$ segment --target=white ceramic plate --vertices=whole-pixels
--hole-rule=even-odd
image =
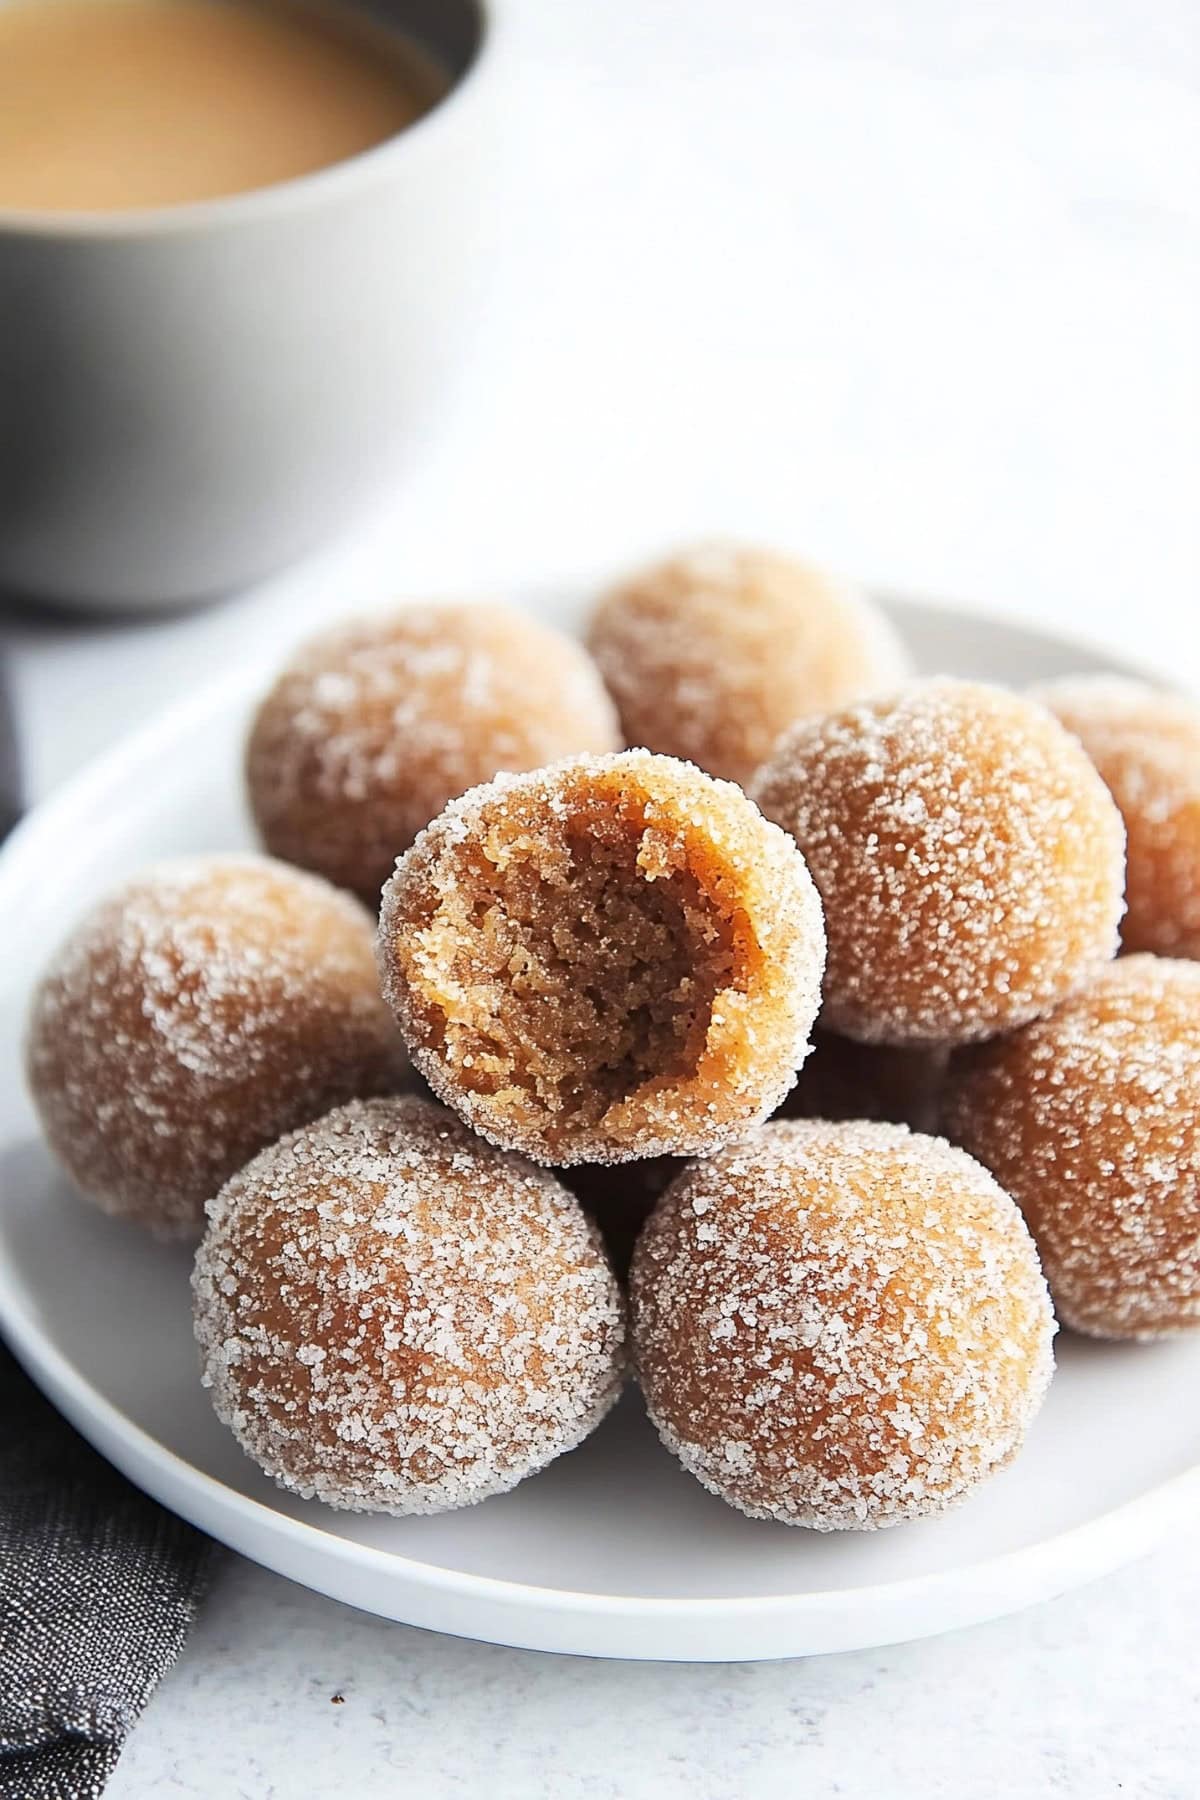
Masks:
[[[55,943],[97,892],[145,862],[176,852],[228,849],[251,842],[240,788],[240,737],[261,673],[209,689],[133,738],[55,796],[19,829],[0,861],[0,1321],[23,1363],[79,1430],[139,1486],[235,1549],[317,1590],[390,1618],[477,1638],[549,1650],[634,1658],[745,1659],[825,1652],[918,1637],[1004,1613],[1116,1567],[1156,1543],[1200,1503],[1200,1339],[1147,1347],[1102,1346],[1063,1336],[1051,1395],[1020,1458],[961,1508],[942,1519],[872,1534],[824,1536],[746,1519],[706,1494],[661,1450],[633,1392],[587,1444],[511,1494],[459,1513],[412,1520],[356,1518],[286,1496],[255,1470],[213,1415],[198,1382],[189,1318],[187,1253],[159,1247],[83,1205],[42,1150],[20,1079],[19,1039],[29,984]],[[1094,654],[1027,630],[909,603],[895,609],[920,666],[1017,682],[1102,663]],[[537,599],[541,614],[570,623],[579,596]]]

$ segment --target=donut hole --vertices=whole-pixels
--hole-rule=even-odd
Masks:
[[[749,545],[713,542],[693,546],[633,574],[601,598],[589,626],[588,643],[618,709],[627,742],[692,761],[713,774],[745,785],[769,755],[781,734],[804,714],[824,711],[903,678],[908,660],[888,621],[863,594],[811,564]]]
[[[452,798],[493,777],[498,770],[532,770],[572,753],[615,751],[621,740],[616,712],[589,657],[575,641],[502,605],[407,605],[395,615],[358,620],[307,641],[283,671],[258,710],[247,745],[246,772],[252,811],[265,845],[274,852],[353,890],[374,909],[397,858]]]
[[[889,1124],[808,1120],[766,1124],[709,1157],[692,1160],[676,1175],[639,1236],[630,1273],[635,1366],[651,1419],[667,1447],[709,1490],[750,1515],[819,1530],[874,1529],[941,1512],[1014,1456],[1043,1398],[1051,1374],[1053,1318],[1034,1246],[1016,1205],[983,1167],[942,1140]]]
[[[401,859],[383,894],[378,944],[382,988],[420,1071],[434,1092],[492,1143],[556,1167],[705,1154],[760,1120],[779,1104],[807,1050],[824,960],[824,927],[815,887],[794,844],[735,788],[674,759],[634,750],[609,757],[579,757],[537,771],[503,776],[450,804]]]
[[[80,1190],[105,1211],[136,1220],[161,1237],[195,1238],[203,1224],[205,1203],[265,1144],[351,1098],[394,1091],[407,1077],[401,1039],[379,993],[371,920],[363,907],[322,880],[264,857],[236,856],[184,857],[148,870],[99,902],[76,926],[47,969],[32,1002],[27,1043],[28,1079],[50,1144]]]
[[[194,1319],[205,1385],[218,1413],[250,1456],[285,1488],[340,1508],[398,1515],[441,1512],[503,1492],[585,1438],[617,1398],[624,1376],[624,1305],[594,1228],[554,1176],[482,1143],[442,1108],[412,1096],[344,1106],[266,1149],[224,1186],[213,1202],[193,1271]]]
[[[780,742],[749,790],[766,815],[791,831],[825,900],[828,941],[822,1024],[848,1039],[903,1048],[986,1040],[1053,1010],[1115,954],[1124,880],[1124,833],[1119,813],[1079,743],[1038,705],[986,684],[938,678],[914,682],[874,701],[800,720]]]
[[[646,822],[646,808],[634,800],[615,815],[610,800],[573,809],[571,817],[529,833],[519,815],[498,820],[482,842],[460,844],[450,879],[443,878],[431,922],[420,934],[415,979],[425,1016],[436,1020],[436,1046],[463,1085],[501,1108],[543,1120],[547,1132],[574,1136],[579,1126],[620,1130],[621,1111],[653,1091],[694,1081],[705,1065],[721,994],[745,986],[753,945],[705,881],[696,848]]]

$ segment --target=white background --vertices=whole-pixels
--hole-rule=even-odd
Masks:
[[[165,622],[82,626],[12,613],[7,620],[33,793],[44,792],[145,714],[225,664],[387,593],[486,588],[611,567],[690,534],[726,529],[799,549],[873,581],[935,593],[1091,636],[1200,687],[1200,22],[1187,0],[509,0],[495,46],[507,65],[507,124],[475,324],[440,422],[386,512],[303,568],[234,603]],[[227,1565],[180,1664],[147,1711],[109,1791],[118,1800],[159,1794],[311,1800],[386,1795],[638,1800],[650,1796],[963,1800],[1032,1795],[1194,1800],[1200,1762],[1200,1534],[1084,1594],[936,1643],[833,1659],[752,1667],[619,1667],[455,1643],[353,1614],[241,1563]]]

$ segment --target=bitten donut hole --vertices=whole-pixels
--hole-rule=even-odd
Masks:
[[[633,807],[615,819],[606,804],[550,826],[542,820],[535,842],[518,817],[496,824],[484,844],[462,843],[422,941],[418,978],[424,997],[442,1015],[440,1050],[463,1086],[526,1118],[554,1119],[558,1128],[594,1127],[650,1088],[694,1080],[704,1057],[718,997],[737,982],[745,955],[729,915],[723,915],[686,861],[684,844],[647,830],[643,808]]]
[[[504,776],[451,802],[400,861],[383,894],[378,949],[382,986],[420,1071],[434,1091],[490,1142],[558,1167],[710,1153],[778,1106],[802,1061],[819,998],[825,936],[816,889],[793,842],[754,808],[741,790],[672,759],[633,750],[615,756],[574,758],[531,773]]]

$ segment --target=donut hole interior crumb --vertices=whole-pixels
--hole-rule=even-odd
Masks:
[[[498,1104],[570,1129],[598,1124],[631,1100],[694,1080],[706,1056],[714,1009],[722,991],[743,986],[749,936],[696,867],[702,847],[685,843],[685,830],[647,824],[644,807],[633,798],[617,810],[607,802],[573,807],[570,817],[529,830],[519,816],[501,820],[478,842],[462,842],[451,879],[442,879],[432,920],[421,936],[418,983],[440,1036],[440,1050],[463,1084]]]

